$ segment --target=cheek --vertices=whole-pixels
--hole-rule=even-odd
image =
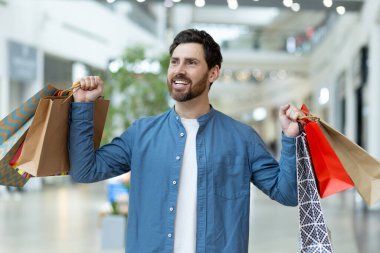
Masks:
[[[173,76],[172,72],[169,70],[167,72],[167,80],[170,81],[170,80]]]
[[[170,75],[172,75],[174,73],[175,69],[173,66],[169,66],[167,70],[167,74]]]

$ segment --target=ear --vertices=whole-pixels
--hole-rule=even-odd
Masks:
[[[220,67],[217,65],[216,65],[210,70],[209,75],[209,82],[212,83],[218,79],[220,72]]]

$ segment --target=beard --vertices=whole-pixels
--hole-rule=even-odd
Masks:
[[[178,102],[183,102],[191,100],[199,96],[205,91],[207,87],[208,73],[207,73],[203,75],[203,77],[198,82],[194,83],[190,82],[189,87],[190,88],[182,92],[175,91],[172,86],[172,82],[168,79],[167,80],[167,84],[170,96],[175,100]],[[189,81],[192,81],[183,75],[177,75],[172,78],[172,80],[179,79],[185,79]]]

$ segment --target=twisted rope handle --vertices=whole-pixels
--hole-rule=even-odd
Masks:
[[[72,91],[72,93],[61,103],[65,103],[70,97],[72,97],[75,92],[79,89],[80,89],[80,83],[78,82],[76,82],[71,85],[73,86],[65,90],[63,90],[63,92],[67,92]]]
[[[315,122],[320,121],[320,118],[311,114],[308,115],[303,116],[299,116],[297,119],[301,121],[304,120],[309,120]]]
[[[301,116],[301,115],[297,117],[298,127],[299,125],[299,130],[300,132],[304,132],[304,128],[307,123],[310,122],[316,122],[320,121],[320,118],[313,115],[308,112],[303,111],[303,113],[305,113],[306,114]]]

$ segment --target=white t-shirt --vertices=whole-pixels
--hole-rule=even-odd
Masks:
[[[196,232],[197,188],[197,171],[196,148],[196,135],[200,125],[196,119],[180,119],[186,130],[187,135],[179,181],[179,188],[176,211],[174,238],[174,253],[195,253],[196,249]]]

